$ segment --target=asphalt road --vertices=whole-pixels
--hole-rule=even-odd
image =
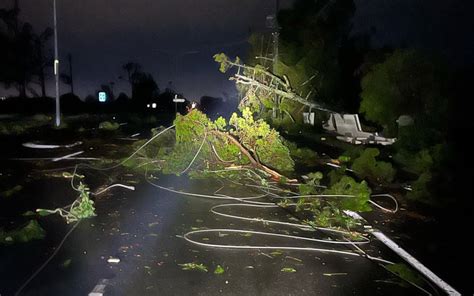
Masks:
[[[120,170],[105,173],[89,170],[82,172],[92,189],[114,182],[137,186],[135,192],[116,188],[96,199],[97,217],[82,221],[68,238],[59,252],[40,274],[24,289],[22,295],[88,295],[101,280],[106,280],[106,295],[425,295],[413,286],[396,284],[399,280],[376,263],[365,258],[311,251],[259,250],[219,249],[191,244],[182,237],[185,233],[198,229],[238,229],[297,235],[326,239],[331,236],[323,233],[302,231],[297,229],[260,222],[252,222],[215,215],[209,210],[224,201],[186,196],[161,190],[143,181],[143,177]],[[78,161],[66,161],[58,163],[2,160],[1,186],[22,184],[23,189],[14,199],[0,200],[0,227],[7,228],[26,220],[20,214],[38,207],[49,208],[63,206],[73,201],[75,197],[67,179],[44,174],[40,171],[74,165]],[[0,295],[13,295],[22,284],[53,252],[71,226],[55,215],[38,219],[47,234],[45,239],[24,244],[0,247]],[[206,243],[237,245],[259,245],[328,248],[327,244],[296,241],[284,238],[268,238],[260,235],[232,234],[220,232],[208,235],[197,235],[196,240]],[[155,182],[166,187],[193,192],[212,193],[222,185],[201,181],[190,181],[184,177],[159,177]],[[256,209],[234,207],[228,210],[227,214],[280,221],[292,221],[287,212],[280,208]],[[111,139],[95,139],[92,150],[85,146],[86,156],[97,157],[104,151],[105,144],[120,145],[120,141]],[[400,260],[379,243],[371,243],[363,248],[373,255],[392,260]],[[11,142],[8,155],[26,157],[29,151]],[[256,195],[248,189],[227,188],[225,192],[235,196]],[[33,157],[61,156],[67,151],[30,152]],[[182,265],[188,263],[204,264],[208,271],[184,270]],[[355,251],[351,246],[335,248],[344,251]],[[214,274],[219,265],[224,269],[222,274]],[[119,263],[108,263],[109,258],[120,259]]]

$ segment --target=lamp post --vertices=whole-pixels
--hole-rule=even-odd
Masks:
[[[59,88],[59,67],[58,48],[57,27],[56,5],[56,0],[53,0],[54,22],[54,51],[55,55],[54,62],[55,87],[56,101],[56,113],[55,124],[58,128],[60,125],[60,109]]]

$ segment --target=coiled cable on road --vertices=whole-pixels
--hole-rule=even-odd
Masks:
[[[193,234],[208,233],[222,233],[222,232],[255,234],[270,237],[275,237],[291,239],[299,241],[310,241],[316,243],[351,246],[355,244],[358,245],[366,244],[371,241],[367,238],[362,236],[362,241],[341,240],[319,239],[300,236],[282,234],[240,229],[230,229],[216,229],[196,230],[188,232],[183,235],[184,239],[188,242],[195,245],[223,249],[265,249],[284,250],[307,251],[341,254],[362,257],[368,257],[356,252],[336,250],[328,248],[302,247],[294,246],[284,246],[278,245],[272,246],[264,245],[236,245],[201,242],[191,238]],[[274,220],[226,214],[218,211],[216,209],[227,207],[242,207],[267,208],[282,208],[272,202],[260,202],[247,199],[256,199],[264,196],[242,198],[225,195],[220,195],[200,194],[175,190],[155,183],[146,177],[147,182],[153,186],[170,192],[182,195],[207,198],[221,200],[235,200],[242,203],[219,204],[212,207],[210,211],[217,215],[229,218],[252,222],[260,222],[268,224],[284,225],[304,230],[319,230],[328,233],[340,235],[344,237],[353,235],[352,233],[337,229],[321,227],[314,227],[306,224],[285,222]],[[388,264],[393,264],[393,262],[380,258],[369,256],[371,260]]]

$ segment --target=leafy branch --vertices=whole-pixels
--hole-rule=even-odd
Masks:
[[[81,181],[79,185],[75,190],[79,192],[79,197],[69,206],[61,208],[57,208],[53,210],[47,209],[37,209],[36,211],[39,215],[44,216],[54,214],[58,214],[65,219],[68,224],[79,221],[79,220],[96,216],[95,210],[94,203],[90,198],[90,189],[84,184]]]

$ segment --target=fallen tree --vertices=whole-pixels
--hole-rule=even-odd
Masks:
[[[255,169],[276,181],[296,182],[296,180],[285,177],[284,174],[291,174],[294,169],[294,162],[290,156],[289,149],[284,145],[280,136],[277,131],[273,129],[263,120],[254,120],[252,113],[249,109],[244,109],[241,117],[234,113],[228,123],[222,116],[215,121],[211,121],[206,115],[196,109],[184,116],[178,115],[175,121],[175,135],[171,130],[165,138],[151,143],[134,159],[129,161],[126,166],[141,168],[151,171],[160,171],[180,175],[189,171],[192,167],[194,171],[199,170],[211,170],[234,169],[238,167]],[[141,146],[144,142],[138,142],[135,146]]]

